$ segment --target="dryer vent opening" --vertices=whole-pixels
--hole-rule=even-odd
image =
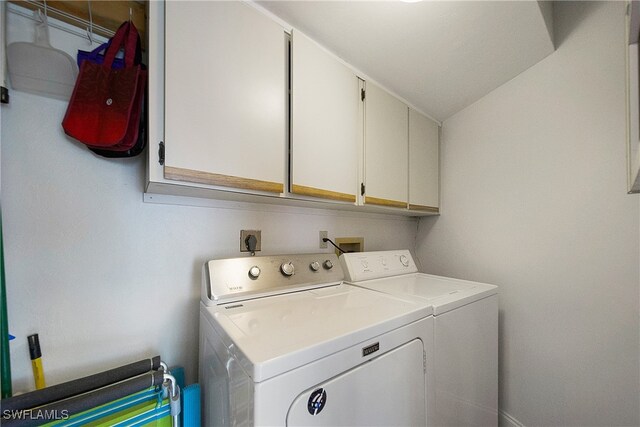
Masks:
[[[357,252],[364,252],[364,237],[339,237],[335,239],[336,244],[346,253]],[[340,255],[339,251],[336,248],[336,255]]]

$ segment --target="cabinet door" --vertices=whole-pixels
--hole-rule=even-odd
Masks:
[[[291,193],[355,203],[358,183],[357,179],[358,125],[358,79],[354,72],[329,53],[298,31],[294,30],[292,34],[292,68],[291,72],[292,86],[291,129],[292,134],[291,157]]]
[[[409,209],[427,211],[437,213],[439,205],[439,129],[438,124],[412,109],[409,109]]]
[[[627,80],[627,129],[628,193],[640,193],[640,101],[639,90],[640,82],[639,73],[640,69],[639,64],[639,50],[640,40],[638,36],[640,25],[640,5],[637,1],[632,1],[627,9],[626,24],[626,33],[627,35],[625,45],[626,52]]]
[[[364,158],[365,194],[364,203],[391,207],[406,208],[408,199],[408,109],[407,105],[375,85],[367,82],[366,86],[365,107],[365,137]]]
[[[281,193],[284,189],[286,150],[286,40],[283,28],[244,2],[185,2],[171,1],[166,3],[165,56],[165,144],[166,156],[164,174],[167,179],[269,192]]]

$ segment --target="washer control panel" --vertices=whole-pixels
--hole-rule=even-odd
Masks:
[[[320,254],[286,255],[278,256],[258,256],[207,261],[203,268],[202,302],[206,305],[214,305],[275,294],[290,292],[307,288],[334,285],[341,283],[344,279],[343,271],[337,256],[331,253]]]
[[[342,254],[340,257],[340,262],[345,274],[346,280],[354,282],[418,272],[416,265],[409,250],[395,250],[393,251],[359,252]]]

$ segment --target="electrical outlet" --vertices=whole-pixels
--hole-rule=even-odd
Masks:
[[[249,252],[249,250],[246,243],[249,236],[254,235],[257,241],[256,244],[255,251],[261,251],[261,230],[241,230],[240,241],[240,252]]]
[[[323,238],[328,238],[328,231],[319,231],[319,248],[324,249],[328,247],[328,246],[327,242],[323,241]]]

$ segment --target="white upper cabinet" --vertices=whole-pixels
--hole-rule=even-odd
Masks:
[[[357,168],[358,162],[358,130],[359,96],[358,79],[354,72],[335,57],[297,30],[292,31],[291,64],[291,184],[290,191],[296,194],[355,203],[358,186]]]
[[[165,158],[164,179],[191,182],[256,191],[280,193],[284,191],[286,154],[287,46],[284,30],[277,23],[243,2],[188,2],[170,1],[165,3]]]
[[[169,1],[149,3],[149,136],[148,165],[145,200],[159,201],[162,195],[313,206],[324,200],[326,207],[349,210],[379,212],[381,207],[395,214],[418,216],[438,214],[438,125],[408,108],[407,104],[376,85],[360,79],[352,67],[302,33],[275,19],[250,2],[228,1]]]
[[[410,108],[409,113],[409,209],[437,213],[439,206],[439,127],[437,123]]]
[[[364,169],[364,181],[365,187],[364,204],[368,204],[400,208],[407,208],[408,195],[408,106],[387,92],[372,83],[367,82],[365,100]]]

